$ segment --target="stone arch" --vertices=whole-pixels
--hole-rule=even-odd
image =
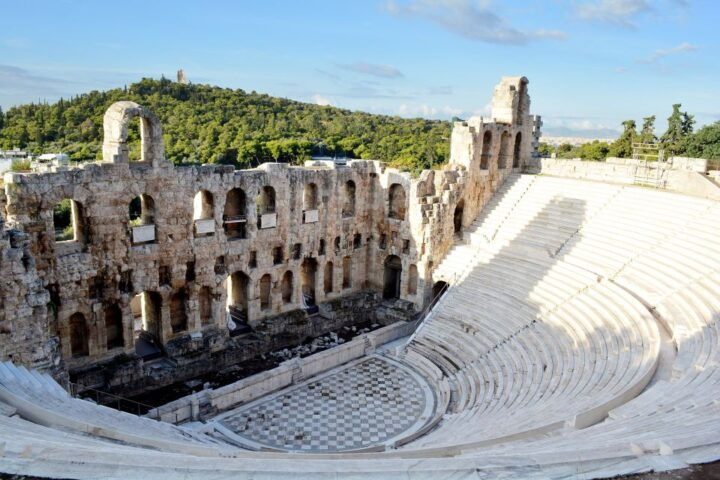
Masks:
[[[301,265],[301,288],[304,299],[307,304],[310,305],[314,304],[315,298],[316,273],[317,269],[317,261],[313,258],[305,258]]]
[[[303,210],[316,210],[318,207],[318,189],[316,183],[309,183],[305,185],[303,195]]]
[[[108,350],[125,346],[124,345],[124,338],[123,317],[122,312],[118,304],[115,303],[105,308],[104,314],[104,318],[106,337],[106,345]]]
[[[464,206],[464,201],[465,200],[461,199],[456,206],[453,217],[453,227],[455,235],[462,235],[463,222]]]
[[[384,262],[384,275],[383,298],[388,299],[400,298],[401,289],[402,261],[397,255],[389,255]]]
[[[334,282],[333,276],[334,274],[334,266],[332,261],[328,261],[325,266],[324,273],[324,293],[327,294],[333,292]]]
[[[228,311],[237,313],[238,318],[244,318],[246,321],[249,317],[248,309],[249,301],[249,290],[250,278],[243,271],[237,271],[227,277],[226,283],[227,293],[227,305]]]
[[[73,357],[89,356],[89,331],[85,316],[81,313],[78,312],[71,315],[69,319],[70,352]]]
[[[266,185],[261,188],[256,200],[257,210],[259,215],[271,213],[275,213],[276,205],[276,199],[275,190],[272,186]]]
[[[186,305],[186,294],[184,289],[181,289],[171,295],[170,300],[170,316],[172,333],[178,333],[187,330],[188,324]]]
[[[212,193],[206,190],[201,190],[196,193],[193,202],[193,220],[199,220],[214,219],[214,201]]]
[[[265,274],[260,278],[259,283],[260,302],[260,306],[261,310],[266,311],[272,308],[271,292],[272,286],[272,278],[270,274]]]
[[[498,159],[498,169],[503,169],[507,168],[507,161],[509,154],[510,148],[511,134],[507,131],[503,131],[501,136],[500,149]]]
[[[141,195],[134,197],[131,201],[128,208],[129,214],[130,224],[134,226],[143,225],[151,225],[155,223],[155,203],[153,198],[149,195],[145,194],[141,194]]]
[[[54,237],[57,242],[70,241],[74,241],[85,244],[86,240],[86,229],[84,209],[81,203],[74,200],[66,198],[57,203],[53,209],[53,219]]]
[[[347,289],[352,287],[352,260],[350,256],[346,256],[343,258],[342,265],[343,275],[342,288]]]
[[[164,160],[164,147],[161,122],[155,114],[134,102],[130,101],[121,101],[113,104],[106,110],[103,120],[104,137],[103,144],[103,162],[125,164],[129,163],[128,130],[131,119],[140,117],[141,157],[140,161],[156,167],[160,166]]]
[[[415,295],[417,292],[418,274],[418,270],[416,264],[411,264],[409,267],[408,276],[408,280],[407,291],[408,295]]]
[[[431,302],[433,306],[441,297],[442,297],[449,287],[449,284],[446,282],[441,280],[437,281],[433,284]]]
[[[488,130],[484,132],[482,143],[481,157],[480,170],[488,170],[492,153],[492,131]]]
[[[199,289],[198,294],[198,308],[200,316],[201,324],[203,326],[212,325],[212,293],[210,287],[204,286]]]
[[[293,297],[293,272],[289,270],[284,273],[281,283],[281,294],[283,303],[287,304],[292,303]]]
[[[242,239],[246,238],[246,225],[247,221],[246,214],[246,196],[244,191],[240,188],[233,188],[227,194],[223,214],[223,225],[226,236],[229,240]]]
[[[522,137],[522,133],[518,132],[516,135],[514,144],[513,155],[513,165],[512,163],[513,168],[521,168],[521,157]]]
[[[406,197],[405,190],[402,185],[395,183],[390,186],[388,193],[388,217],[401,220],[405,220],[406,210]]]
[[[351,217],[355,215],[356,195],[356,186],[354,181],[349,180],[345,183],[344,194],[344,199],[342,209],[342,217]]]

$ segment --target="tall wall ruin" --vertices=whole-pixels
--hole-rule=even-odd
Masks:
[[[152,329],[163,346],[182,338],[197,343],[212,332],[213,343],[202,348],[222,349],[229,336],[227,306],[239,308],[251,328],[285,313],[302,312],[310,295],[319,305],[368,289],[411,302],[419,309],[431,298],[434,271],[452,245],[455,232],[470,223],[510,172],[517,171],[536,153],[540,117],[531,117],[525,77],[505,77],[494,91],[493,119],[473,118],[454,124],[451,142],[451,161],[441,169],[424,171],[417,179],[375,161],[351,161],[345,166],[324,162],[307,162],[304,167],[269,162],[254,169],[238,170],[226,165],[175,166],[165,158],[160,122],[152,113],[131,101],[112,104],[105,115],[103,161],[47,173],[5,174],[3,205],[5,223],[0,230],[0,357],[42,369],[66,372],[95,365],[119,356],[133,357],[138,330]],[[72,239],[57,241],[52,210],[64,199],[72,200]],[[130,119],[141,117],[142,161],[128,161],[127,130]],[[388,267],[398,274],[399,285],[388,287]]]

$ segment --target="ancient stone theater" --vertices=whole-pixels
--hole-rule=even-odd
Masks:
[[[0,473],[65,479],[466,478],[593,478],[681,468],[720,459],[720,249],[720,190],[704,160],[674,157],[655,162],[611,158],[601,163],[540,157],[537,150],[542,122],[531,111],[526,77],[503,77],[492,94],[492,114],[454,123],[449,164],[414,176],[370,160],[311,160],[300,166],[269,162],[243,171],[228,165],[177,165],[165,157],[161,122],[153,112],[131,101],[114,102],[105,113],[102,161],[51,168],[39,173],[5,173],[0,209]],[[140,161],[129,161],[128,128],[138,121],[142,140]],[[60,203],[70,207],[63,225],[56,211]]]

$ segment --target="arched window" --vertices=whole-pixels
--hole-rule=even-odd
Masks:
[[[343,277],[342,288],[347,289],[352,287],[352,265],[350,256],[345,256],[342,261]]]
[[[249,288],[250,278],[243,272],[238,271],[228,276],[226,283],[227,291],[227,308],[234,320],[236,318],[244,322],[248,320],[248,310]]]
[[[185,290],[180,290],[172,295],[170,299],[170,314],[172,333],[178,333],[187,330],[186,298]]]
[[[361,248],[362,244],[362,236],[360,233],[356,233],[353,238],[353,249],[357,249]]]
[[[88,340],[89,334],[88,329],[84,315],[81,313],[75,313],[69,318],[70,341],[71,353],[73,357],[86,356],[89,354],[89,349]]]
[[[85,235],[84,212],[81,204],[71,199],[64,199],[55,206],[53,210],[53,224],[56,242],[71,241],[85,242]]]
[[[317,187],[315,183],[309,183],[305,185],[303,199],[303,210],[314,210],[318,208],[318,196]]]
[[[324,271],[324,293],[327,294],[333,292],[333,283],[334,267],[333,262],[330,261],[326,263]]]
[[[491,156],[492,142],[492,134],[489,130],[484,133],[483,137],[481,155],[481,164],[480,166],[481,170],[488,170]]]
[[[399,184],[395,183],[390,186],[388,197],[388,216],[395,219],[404,220],[406,212],[406,197],[404,188]]]
[[[521,132],[518,132],[515,138],[514,148],[513,153],[513,168],[521,168],[521,154],[522,140],[522,136]]]
[[[133,199],[129,205],[129,224],[132,229],[132,243],[149,243],[155,241],[155,203],[151,196],[144,194]]]
[[[463,222],[464,202],[465,201],[461,199],[456,206],[453,217],[454,233],[456,235],[462,235]]]
[[[212,325],[212,296],[210,287],[204,286],[199,289],[198,294],[198,307],[202,326]]]
[[[301,287],[303,296],[306,304],[310,305],[314,305],[315,299],[315,289],[316,279],[317,263],[314,258],[305,258],[301,265]]]
[[[213,195],[209,192],[205,190],[201,190],[195,195],[193,203],[193,218],[195,226],[195,234],[199,236],[212,235],[215,229],[214,214],[214,204]]]
[[[261,310],[271,310],[271,290],[272,280],[270,274],[264,274],[261,278],[259,282],[260,298],[260,306]]]
[[[336,253],[340,252],[341,248],[341,238],[340,236],[336,236],[334,240],[334,249],[335,253]]]
[[[276,201],[274,187],[269,186],[262,187],[256,200],[256,204],[258,220],[258,228],[262,229],[267,228],[271,228],[276,226]]]
[[[108,350],[124,346],[123,325],[123,318],[121,309],[116,303],[106,308],[104,314],[106,337],[106,342]]]
[[[342,217],[351,217],[355,215],[356,193],[356,187],[354,181],[348,180],[345,184],[344,192],[344,196],[342,210]]]
[[[303,204],[303,223],[314,223],[318,221],[318,190],[315,183],[309,183],[304,187]]]
[[[319,240],[318,255],[321,256],[325,255],[326,251],[326,243],[325,239],[320,238],[322,239]]]
[[[282,299],[283,303],[287,304],[292,302],[293,292],[293,275],[292,271],[286,271],[282,278],[281,287]]]
[[[409,266],[407,291],[408,295],[414,295],[417,293],[418,273],[417,265],[413,264]]]
[[[498,169],[503,169],[507,168],[507,162],[510,150],[510,146],[511,136],[509,132],[505,131],[502,134],[501,139],[500,150],[498,158]]]
[[[397,255],[389,255],[384,262],[384,281],[383,298],[388,299],[400,298],[401,286],[402,262]]]
[[[246,196],[243,190],[239,188],[234,188],[227,193],[226,198],[223,215],[223,223],[226,237],[230,240],[242,239],[246,238]]]

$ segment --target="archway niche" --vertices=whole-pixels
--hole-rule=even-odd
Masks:
[[[356,195],[356,187],[354,181],[348,180],[345,184],[342,211],[342,217],[351,217],[355,215]]]
[[[384,276],[383,299],[395,299],[400,297],[401,289],[400,290],[401,285],[402,263],[401,259],[395,255],[389,255],[384,262]]]
[[[342,271],[343,275],[342,286],[343,289],[347,289],[352,287],[352,262],[350,256],[344,256],[342,263]]]
[[[199,289],[198,294],[198,307],[200,315],[201,325],[204,326],[210,325],[213,323],[212,318],[212,295],[210,287],[204,286]]]
[[[406,213],[406,196],[404,188],[400,184],[396,183],[390,186],[388,193],[388,214],[389,218],[404,220]]]
[[[456,206],[453,217],[454,234],[457,236],[462,234],[463,222],[464,204],[464,200],[461,199]]]
[[[270,274],[264,274],[261,278],[259,282],[260,304],[261,310],[266,311],[271,310],[272,306],[271,294],[272,284],[272,279]]]
[[[53,224],[55,239],[56,242],[75,241],[82,243],[86,242],[85,227],[85,218],[83,208],[81,204],[71,199],[63,199],[53,208]]]
[[[303,223],[314,223],[318,221],[318,189],[316,183],[310,183],[305,185],[303,197]]]
[[[234,319],[236,318],[246,322],[249,317],[248,306],[250,278],[243,272],[239,271],[228,276],[226,284],[227,290],[227,305],[228,311]]]
[[[281,294],[283,303],[286,304],[292,303],[293,295],[293,275],[292,271],[287,270],[283,276],[281,283]]]
[[[408,295],[414,295],[417,293],[418,273],[417,265],[413,264],[409,266],[407,291]]]
[[[334,266],[332,261],[328,261],[325,266],[323,280],[324,278],[324,293],[327,294],[333,292],[333,284]]]
[[[195,230],[195,234],[199,236],[211,235],[215,232],[214,211],[214,201],[212,193],[206,190],[197,191],[193,201],[193,217]]]
[[[492,134],[489,130],[484,133],[482,142],[481,159],[480,170],[488,170],[491,156],[492,142]]]
[[[186,294],[184,290],[179,290],[172,295],[170,299],[170,314],[172,333],[178,333],[187,330]]]
[[[441,298],[449,287],[448,283],[444,281],[438,281],[433,284],[432,291],[432,296],[431,301],[433,305]]]
[[[498,169],[503,169],[507,168],[507,160],[509,155],[511,138],[510,132],[504,131],[501,137],[500,150],[498,158]]]
[[[256,200],[256,205],[258,221],[258,228],[262,229],[275,227],[277,219],[276,212],[276,200],[274,188],[266,185],[261,188]]]
[[[150,243],[155,241],[155,203],[152,197],[146,194],[143,194],[132,199],[128,207],[129,219],[129,225],[132,231],[132,243]]]
[[[158,292],[144,291],[135,296],[131,302],[131,309],[136,320],[135,328],[134,329],[138,334],[143,333],[147,334],[158,342],[162,337],[162,298]]]
[[[315,301],[315,297],[317,262],[314,258],[305,258],[301,265],[301,288],[304,301],[309,305],[313,305]]]
[[[113,304],[105,308],[104,314],[104,318],[106,337],[106,345],[108,350],[119,348],[124,346],[123,323],[123,317],[122,312],[118,304]]]
[[[242,239],[246,238],[246,225],[247,221],[246,214],[246,196],[243,190],[239,188],[234,188],[227,193],[226,198],[223,215],[223,224],[226,237],[230,240]]]
[[[88,326],[85,317],[82,313],[75,313],[69,317],[70,350],[73,357],[87,356],[89,353],[89,335]]]
[[[521,157],[522,137],[522,133],[518,132],[515,138],[513,153],[513,168],[521,168]]]

